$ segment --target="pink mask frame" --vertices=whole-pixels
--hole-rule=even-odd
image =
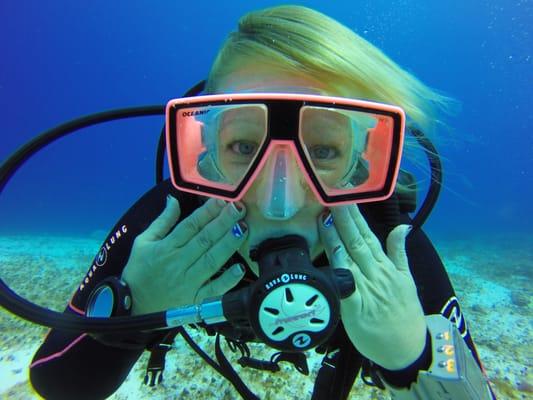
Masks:
[[[174,99],[168,102],[166,108],[166,132],[167,154],[172,184],[179,190],[195,194],[222,199],[233,202],[242,199],[262,169],[274,149],[283,145],[289,145],[302,173],[319,202],[326,207],[345,204],[382,201],[388,198],[394,191],[401,160],[405,127],[405,114],[401,107],[362,100],[318,95],[283,93],[237,93],[231,94],[207,95]],[[199,139],[185,142],[179,131],[181,110],[193,107],[204,107],[222,105],[249,105],[251,104],[267,106],[267,136],[247,174],[236,186],[206,180],[197,173],[197,149],[203,145]],[[363,156],[370,166],[368,179],[354,190],[333,190],[324,188],[305,154],[304,146],[300,139],[300,110],[305,106],[330,107],[367,113],[378,117],[378,122],[369,138]]]

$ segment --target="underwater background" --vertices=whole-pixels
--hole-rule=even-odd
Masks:
[[[533,3],[528,0],[363,0],[337,1],[291,1],[323,12],[356,31],[425,83],[458,100],[462,107],[455,116],[443,116],[449,128],[437,129],[435,143],[443,159],[444,186],[437,204],[425,227],[447,267],[489,377],[500,399],[533,398],[532,379],[533,342],[532,335],[533,218],[530,207],[533,200],[533,114],[530,107],[533,90]],[[4,161],[19,147],[43,131],[77,117],[110,109],[147,105],[163,105],[206,77],[218,49],[229,32],[236,29],[238,18],[249,11],[287,2],[265,1],[53,1],[4,0],[0,2],[0,161]],[[163,120],[162,116],[117,121],[79,131],[50,145],[22,166],[0,196],[0,276],[18,293],[44,306],[62,310],[115,222],[137,198],[154,184],[155,152]],[[170,354],[163,387],[150,389],[141,384],[146,358],[142,359],[113,398],[238,398],[231,385],[195,356],[181,341]],[[27,381],[27,366],[47,330],[0,311],[0,397],[19,400],[36,398]],[[242,371],[245,380],[264,399],[307,398],[313,380],[287,368],[276,374]],[[385,398],[379,391],[356,384],[353,398]],[[203,338],[198,341],[208,350],[212,348],[210,339]],[[423,169],[415,172],[427,183]]]

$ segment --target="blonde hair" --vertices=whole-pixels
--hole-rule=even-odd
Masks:
[[[454,100],[437,92],[426,85],[394,62],[379,49],[337,21],[317,11],[301,6],[279,6],[249,13],[239,20],[238,31],[231,33],[224,43],[215,60],[209,75],[206,87],[206,92],[215,93],[222,82],[245,65],[256,65],[271,67],[275,70],[298,76],[305,76],[321,83],[326,89],[328,95],[359,98],[396,105],[403,108],[407,116],[407,123],[422,130],[427,134],[431,134],[435,126],[441,123],[437,117],[443,114],[451,114],[457,104]],[[409,144],[406,142],[405,155],[409,156],[408,151]]]
[[[395,63],[380,50],[348,28],[331,18],[317,11],[301,6],[280,6],[248,13],[239,20],[238,31],[230,34],[216,58],[209,75],[206,90],[210,92],[216,92],[218,82],[238,69],[244,64],[270,65],[290,73],[309,76],[319,81],[328,88],[328,95],[360,98],[397,105],[403,108],[409,118],[409,122],[427,132],[438,122],[437,115],[450,112],[454,105],[454,101],[430,88]]]

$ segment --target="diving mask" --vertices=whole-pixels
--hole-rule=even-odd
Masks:
[[[271,170],[272,191],[267,191],[268,196],[279,196],[268,200],[267,209],[284,219],[280,204],[301,202],[297,194],[292,199],[284,182],[296,182],[295,173],[300,173],[320,203],[326,206],[383,200],[392,194],[398,173],[403,142],[405,119],[404,113],[399,107],[353,99],[302,94],[256,93],[243,93],[189,97],[171,100],[166,107],[168,157],[173,185],[180,190],[231,201],[238,201],[244,196],[263,169]]]

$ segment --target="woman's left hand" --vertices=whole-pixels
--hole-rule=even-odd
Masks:
[[[341,301],[341,317],[348,335],[354,345],[361,354],[384,368],[391,370],[399,370],[405,368],[416,360],[424,350],[427,329],[423,310],[418,297],[415,283],[410,273],[405,246],[405,239],[411,228],[407,225],[399,225],[392,230],[387,239],[385,254],[379,241],[369,227],[356,205],[349,205],[332,208],[328,226],[328,213],[320,217],[319,228],[322,242],[329,260],[334,268],[347,268],[351,270],[356,284],[356,290],[351,296]]]

